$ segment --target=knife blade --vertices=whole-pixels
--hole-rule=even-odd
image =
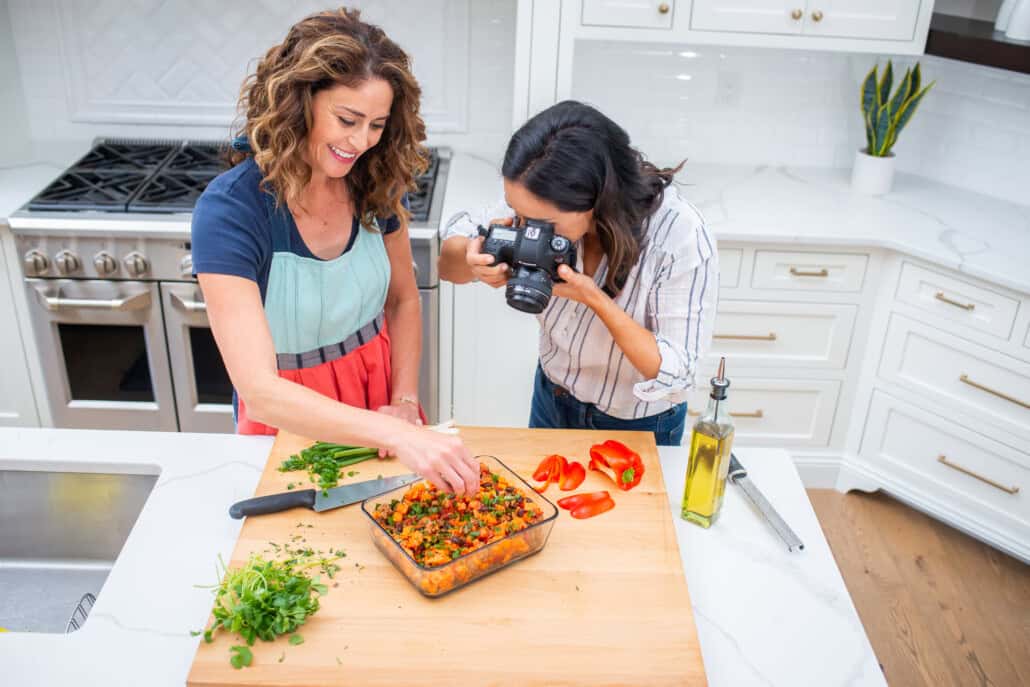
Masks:
[[[413,473],[364,481],[332,488],[327,490],[309,489],[285,492],[249,498],[232,505],[229,510],[230,517],[240,519],[246,516],[274,513],[293,508],[302,507],[321,512],[349,505],[413,483],[423,479],[420,475]]]
[[[728,477],[734,484],[741,488],[746,497],[754,504],[761,514],[787,546],[788,551],[803,550],[805,545],[796,534],[776,511],[771,504],[751,481],[746,470],[738,460],[735,455],[731,453]]]

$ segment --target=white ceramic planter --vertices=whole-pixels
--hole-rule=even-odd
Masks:
[[[852,170],[851,187],[857,193],[868,195],[883,195],[889,192],[892,186],[894,176],[895,164],[894,154],[890,153],[887,157],[881,157],[871,156],[860,150],[856,152],[855,162]]]

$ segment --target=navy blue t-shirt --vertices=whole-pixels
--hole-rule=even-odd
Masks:
[[[318,259],[306,246],[288,209],[283,206],[277,208],[271,195],[260,188],[262,175],[253,158],[249,158],[212,180],[198,200],[193,211],[191,229],[191,249],[194,274],[213,273],[243,277],[257,282],[264,300],[273,253],[273,229],[287,227],[289,232],[288,244],[291,251],[303,257]],[[377,220],[383,235],[397,231],[402,225],[396,216]],[[360,228],[356,216],[350,239],[343,253],[351,249]],[[404,207],[409,206],[405,196]]]

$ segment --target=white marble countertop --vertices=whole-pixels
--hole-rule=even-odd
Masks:
[[[1019,205],[909,175],[898,174],[891,194],[877,198],[853,194],[849,187],[850,169],[725,165],[688,163],[677,178],[681,194],[700,209],[719,241],[760,242],[806,246],[831,246],[891,249],[1030,294],[1030,272],[1025,266],[1030,250],[1030,205]],[[460,198],[471,207],[456,204],[449,189],[443,219],[460,210],[492,205],[501,197],[501,183],[495,164],[457,154],[451,168],[451,183],[461,187]]]
[[[722,512],[713,527],[707,531],[678,517],[689,450],[685,447],[660,447],[660,458],[710,687],[787,686],[817,685],[821,687],[886,686],[885,679],[789,453],[781,449],[739,448],[734,451],[755,484],[805,544],[802,551],[792,553],[735,485],[727,485]]]
[[[187,631],[201,628],[209,617],[211,592],[192,585],[213,583],[218,555],[228,561],[241,525],[226,516],[227,504],[252,495],[271,446],[270,437],[0,428],[0,469],[35,469],[160,475],[83,629],[69,635],[0,632],[0,660],[5,680],[20,686],[73,684],[182,687],[199,641]],[[784,451],[741,448],[738,454],[761,489],[805,542],[805,552],[791,555],[735,490],[729,488],[721,519],[707,532],[678,519],[679,493],[685,472],[686,450],[662,448],[661,459],[710,686],[735,687],[750,685],[884,685],[879,668],[790,458]]]
[[[897,175],[892,193],[876,199],[851,193],[848,169],[727,165],[688,163],[678,177],[683,195],[700,208],[719,240],[858,247],[881,247],[908,254],[1030,294],[1030,271],[1025,269],[1026,256],[1030,255],[1030,205],[1019,205],[906,174]],[[89,141],[29,142],[0,159],[0,223],[90,148]],[[458,197],[476,206],[494,204],[502,193],[496,164],[459,152],[453,157],[443,218],[462,208],[455,204]]]
[[[92,145],[91,141],[42,142],[28,141],[13,147],[8,147],[0,158],[0,225],[5,225],[9,216],[57,177],[60,173],[86,153]]]

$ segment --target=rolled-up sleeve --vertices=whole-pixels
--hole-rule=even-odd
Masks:
[[[638,399],[649,402],[662,400],[674,403],[683,403],[694,384],[698,362],[710,347],[718,299],[719,281],[719,263],[714,239],[698,216],[698,223],[692,231],[680,233],[684,240],[669,242],[645,268],[649,270],[652,283],[647,306],[647,326],[654,333],[661,359],[657,377],[634,384],[634,394]]]
[[[474,210],[464,210],[453,215],[445,222],[441,226],[440,230],[441,240],[446,240],[456,236],[472,238],[478,236],[478,226],[487,226],[491,220],[513,217],[515,213],[502,198],[493,204]]]

